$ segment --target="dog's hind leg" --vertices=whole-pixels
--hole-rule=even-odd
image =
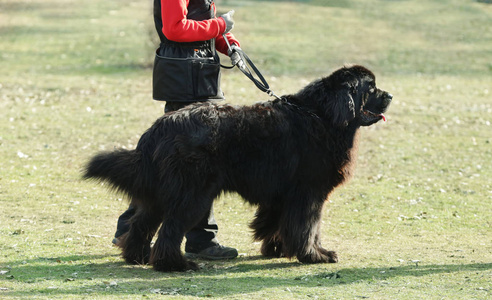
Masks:
[[[159,231],[157,241],[152,249],[150,263],[156,271],[162,271],[166,272],[175,271],[196,270],[199,268],[196,264],[185,259],[181,252],[180,246],[184,237],[185,229],[182,221],[172,218],[167,218],[163,223]]]
[[[262,240],[261,254],[268,257],[282,257],[282,244],[279,233],[279,223],[280,211],[276,210],[275,211],[272,207],[268,207],[264,205],[260,205],[256,211],[254,220],[250,223],[250,227],[254,230],[254,239],[259,241]]]
[[[162,214],[155,210],[146,210],[137,206],[136,214],[130,219],[130,228],[129,232],[122,236],[119,246],[122,248],[122,255],[126,262],[133,264],[144,264],[148,263],[150,256],[150,244],[152,239],[156,232],[158,227],[162,221]]]
[[[205,215],[210,210],[214,197],[210,196],[193,197],[191,192],[188,196],[182,197],[180,203],[174,206],[172,210],[166,212],[166,216],[158,233],[158,237],[154,246],[152,249],[150,262],[156,271],[165,271],[163,272],[174,271],[198,270],[198,266],[193,262],[189,261],[182,255],[180,247],[185,233],[196,225]],[[198,194],[207,195],[206,190]]]

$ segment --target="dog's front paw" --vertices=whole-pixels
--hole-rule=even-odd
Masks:
[[[328,263],[337,263],[338,261],[338,256],[336,252],[334,251],[329,251],[323,248],[320,248],[319,250],[322,254],[328,258]]]
[[[306,255],[298,255],[297,257],[300,262],[305,263],[311,264],[320,263],[337,263],[338,261],[338,257],[336,252],[334,251],[329,251],[325,249],[322,248],[315,251]]]

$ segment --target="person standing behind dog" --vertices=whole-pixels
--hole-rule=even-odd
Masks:
[[[193,103],[225,99],[220,88],[220,61],[216,50],[231,57],[233,65],[239,60],[239,56],[234,50],[239,49],[240,43],[229,31],[234,27],[233,10],[216,19],[215,12],[215,5],[213,0],[154,0],[154,23],[160,39],[160,46],[156,52],[153,73],[153,100],[166,101],[165,113],[174,111]],[[216,237],[218,230],[218,226],[215,220],[212,206],[208,214],[190,231],[186,235],[185,256],[209,259],[228,259],[237,257],[238,253],[236,249],[220,245]],[[113,243],[118,245],[118,238],[129,230],[128,220],[135,214],[135,208],[131,206],[118,219],[117,229]],[[222,34],[226,34],[232,50],[230,51]]]

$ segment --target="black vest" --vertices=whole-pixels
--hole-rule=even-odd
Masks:
[[[171,41],[165,37],[162,31],[161,0],[154,0],[154,20],[156,29],[160,39],[160,46],[156,53],[153,71],[153,99],[158,100],[180,102],[200,102],[212,100],[220,100],[225,99],[220,88],[220,64],[219,57],[215,48],[215,39],[205,41],[187,42],[179,42]],[[187,19],[199,21],[214,18],[213,0],[189,0]]]

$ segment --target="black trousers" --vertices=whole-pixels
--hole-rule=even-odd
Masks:
[[[198,252],[207,248],[218,244],[216,237],[218,230],[218,226],[214,217],[213,204],[208,214],[192,229],[186,234],[186,239],[185,252]],[[118,218],[117,229],[115,236],[116,238],[129,231],[129,219],[135,214],[136,210],[131,204],[128,209]],[[167,101],[165,107],[165,113],[177,110],[186,106],[187,105],[192,104],[192,102],[175,102]]]

